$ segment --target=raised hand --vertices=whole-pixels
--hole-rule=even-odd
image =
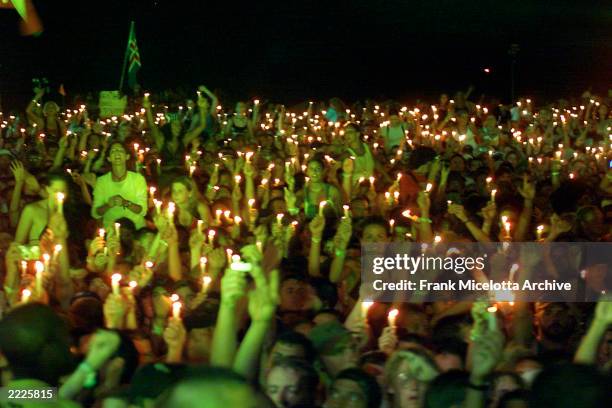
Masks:
[[[112,329],[119,329],[123,328],[123,324],[126,311],[126,307],[122,296],[111,293],[108,296],[105,301],[103,308],[104,315],[106,323],[106,327]]]
[[[235,307],[238,300],[246,294],[246,276],[243,272],[230,269],[227,269],[221,281],[221,302],[223,306],[231,307],[231,308]]]
[[[467,213],[462,205],[453,203],[448,206],[448,212],[453,215],[454,215],[461,221],[465,223],[468,219]]]
[[[249,314],[253,322],[270,321],[273,317],[277,306],[279,302],[279,271],[275,269],[270,273],[268,281],[261,273],[254,275],[256,284],[255,289],[249,292],[249,301],[248,306]]]
[[[497,209],[496,204],[494,201],[489,201],[486,206],[482,208],[482,214],[485,221],[492,222],[494,219],[497,213]]]
[[[163,333],[163,338],[167,345],[169,350],[182,350],[185,343],[187,334],[186,329],[183,324],[182,319],[170,318],[168,324]]]
[[[398,343],[398,338],[396,332],[394,328],[390,326],[385,326],[382,331],[381,335],[378,339],[378,348],[386,354],[389,355],[393,353],[397,347]]]
[[[119,334],[113,331],[98,330],[93,336],[89,344],[87,354],[85,360],[94,370],[98,370],[118,349],[120,344],[120,338]]]
[[[10,169],[12,173],[15,180],[16,184],[20,184],[24,182],[25,181],[26,173],[23,164],[19,161],[13,161],[10,166]]]
[[[309,229],[313,238],[321,238],[325,227],[325,217],[321,215],[317,214],[312,220],[309,225]]]
[[[523,181],[522,186],[518,188],[518,191],[525,200],[527,200],[531,201],[534,199],[536,191],[535,187],[535,183],[529,181],[529,177],[525,174],[523,178]]]
[[[334,238],[334,247],[337,249],[346,249],[350,241],[352,234],[352,222],[350,218],[342,218],[338,227],[336,234]]]
[[[295,193],[290,189],[285,187],[284,190],[284,196],[287,208],[292,209],[296,208],[296,201],[297,201]]]

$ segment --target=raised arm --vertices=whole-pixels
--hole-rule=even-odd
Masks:
[[[146,109],[146,113],[147,123],[150,129],[158,151],[162,150],[164,146],[164,138],[162,133],[159,128],[155,122],[151,109],[151,103],[147,93],[146,93],[142,104],[144,109]]]
[[[186,146],[199,136],[202,132],[206,128],[208,115],[207,114],[209,107],[208,101],[205,97],[198,98],[198,103],[200,118],[198,125],[193,129],[185,134],[183,141],[183,144]]]

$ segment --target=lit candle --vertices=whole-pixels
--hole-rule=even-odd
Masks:
[[[231,212],[230,210],[226,210],[223,212],[223,216],[227,219],[226,220],[230,221],[231,219]]]
[[[151,199],[152,199],[156,198],[154,196],[156,191],[156,187],[152,186],[150,187],[149,188],[149,193],[151,197]]]
[[[212,281],[212,279],[210,276],[206,275],[202,277],[202,292],[206,292],[209,286]]]
[[[36,292],[39,296],[42,294],[43,286],[43,280],[44,266],[43,262],[39,261],[35,261],[35,273],[36,271],[35,280],[35,284]]]
[[[236,226],[239,226],[242,221],[242,219],[239,215],[235,216],[233,220]]]
[[[433,187],[433,184],[431,183],[427,183],[425,191],[426,193],[430,193]]]
[[[207,262],[207,258],[203,256],[204,257],[200,257],[199,262],[200,270],[200,274],[203,275],[205,273],[206,269]]]
[[[31,297],[31,292],[28,288],[22,290],[21,302],[23,303],[27,303],[28,302],[30,297]]]
[[[319,204],[319,215],[322,216],[324,215],[324,210],[327,203],[326,201],[321,201]]]
[[[344,215],[345,218],[350,218],[350,211],[349,213],[350,208],[349,205],[343,205]]]
[[[56,193],[56,197],[58,209],[59,214],[63,214],[63,205],[65,198],[65,194],[61,192],[57,192],[59,193]]]
[[[62,245],[60,244],[56,244],[54,247],[54,249],[52,259],[55,260],[61,251],[62,249]]]
[[[391,219],[389,220],[390,232],[392,236],[394,233],[394,229],[395,221],[394,219]]]
[[[258,250],[262,255],[263,253],[263,245],[262,241],[256,241],[256,246]]]
[[[117,273],[116,273],[111,276],[111,281],[112,293],[116,295],[118,295],[120,294],[119,289],[119,282],[120,282],[122,278],[121,274]]]
[[[491,192],[491,202],[494,202],[495,200],[496,193],[497,191],[496,189],[492,189]]]
[[[394,308],[395,309],[391,309],[388,313],[388,323],[391,328],[394,329],[396,328],[396,320],[399,313],[399,310]]]
[[[248,208],[249,212],[253,211],[254,207],[253,209],[256,200],[252,198],[248,200]]]
[[[204,223],[203,220],[198,220],[197,223],[197,230],[198,234],[203,234],[203,227]]]
[[[215,212],[215,220],[216,224],[220,224],[221,222],[221,215],[223,214],[223,210],[219,209],[218,208]]]
[[[544,225],[538,225],[536,230],[537,234],[537,240],[540,241],[542,240],[543,231],[544,229]]]
[[[44,263],[43,263],[45,271],[48,271],[49,269],[49,265],[51,257],[48,253],[44,253],[42,256],[43,260]]]
[[[131,293],[133,294],[134,291],[137,286],[137,282],[133,280],[129,282],[129,286],[128,286]]]
[[[120,228],[121,224],[117,222],[115,222],[114,225],[114,229],[116,238],[119,239],[120,237]]]
[[[172,305],[172,315],[174,319],[179,319],[182,317],[180,317],[182,305],[180,301],[174,301]]]
[[[370,178],[369,176],[370,188],[373,189],[374,189],[375,179],[375,177],[371,176]]]
[[[21,262],[21,272],[22,276],[25,276],[27,273],[27,269],[28,265],[27,261],[23,260]]]
[[[174,215],[176,208],[176,207],[175,203],[171,201],[171,202],[168,203],[167,212],[167,216],[170,223],[174,223]]]
[[[229,248],[227,248],[226,251],[226,253],[228,265],[232,263],[232,260],[233,250]]]
[[[276,220],[278,225],[280,226],[282,225],[282,221],[284,217],[284,214],[282,213],[280,213],[276,215]]]
[[[161,214],[161,211],[162,201],[155,199],[153,199],[153,202],[156,210],[156,214],[159,215]]]
[[[208,241],[210,245],[213,245],[215,234],[216,236],[216,231],[211,229],[208,233]]]
[[[361,308],[362,316],[367,322],[367,316],[369,309],[374,303],[375,302],[369,301],[363,301],[361,304]]]
[[[189,176],[192,177],[194,172],[195,172],[196,168],[196,165],[195,164],[191,164],[189,167]]]

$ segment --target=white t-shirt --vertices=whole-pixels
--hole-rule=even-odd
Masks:
[[[121,181],[113,181],[111,171],[97,179],[96,185],[93,194],[93,202],[91,214],[96,219],[103,218],[103,224],[105,228],[112,228],[115,221],[121,218],[129,218],[135,225],[136,229],[144,228],[145,222],[144,218],[147,212],[147,196],[148,192],[145,178],[141,174],[128,171],[126,177]],[[96,209],[108,202],[110,198],[118,195],[131,202],[138,205],[142,208],[141,212],[137,214],[127,208],[119,207],[110,208],[103,216],[97,214]]]

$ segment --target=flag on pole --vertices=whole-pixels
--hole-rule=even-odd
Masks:
[[[15,9],[22,19],[20,26],[21,34],[25,36],[34,35],[39,35],[43,30],[42,23],[31,0],[0,0],[0,8]]]
[[[137,82],[136,74],[141,67],[141,63],[139,51],[137,44],[135,32],[135,25],[132,21],[127,47],[128,73],[128,85],[130,88],[134,88]]]

